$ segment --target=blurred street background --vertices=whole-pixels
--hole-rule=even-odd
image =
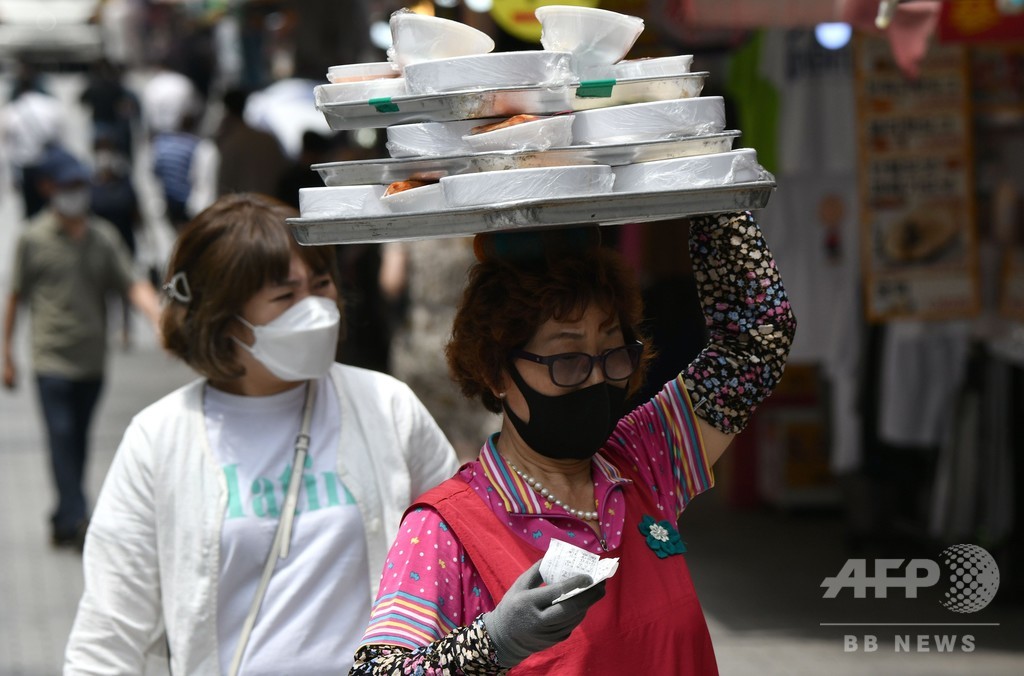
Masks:
[[[712,73],[704,93],[726,95],[730,125],[778,177],[780,188],[760,217],[801,324],[785,383],[718,465],[716,489],[694,501],[680,523],[691,571],[707,615],[722,675],[1024,674],[1024,481],[1024,386],[1024,305],[1017,298],[1024,248],[1024,35],[1010,32],[997,56],[967,44],[978,124],[964,162],[977,176],[978,214],[957,244],[971,263],[968,285],[978,304],[938,319],[881,308],[858,254],[862,238],[861,161],[851,44],[822,47],[813,24],[827,12],[808,0],[771,15],[753,1],[727,3],[623,0],[585,3],[645,17],[648,26],[634,56],[694,53],[694,69]],[[174,219],[153,168],[153,136],[165,122],[146,109],[147,88],[169,72],[186,77],[193,93],[171,121],[217,149],[220,167],[265,166],[257,178],[212,174],[209,194],[255,186],[294,202],[299,187],[321,183],[308,166],[314,162],[387,156],[382,132],[332,133],[313,104],[312,87],[324,82],[327,66],[385,59],[388,15],[403,4],[395,0],[205,2],[0,0],[0,119],[25,75],[59,105],[58,140],[85,161],[96,164],[97,107],[121,86],[131,141],[123,154],[141,208],[134,229],[136,265],[158,283],[175,236]],[[30,368],[26,313],[14,341],[23,376],[16,391],[0,391],[0,676],[48,676],[60,673],[64,647],[82,588],[81,557],[72,549],[50,547],[46,522],[54,498],[39,407]],[[449,312],[472,254],[465,240],[406,245],[397,252],[404,266],[392,286],[379,273],[397,250],[370,244],[337,248],[348,287],[350,337],[340,359],[393,373],[413,385],[464,457],[471,457],[492,420],[452,400],[440,348]],[[630,257],[645,285],[652,331],[662,356],[652,376],[652,388],[677,372],[703,343],[702,320],[694,311],[692,276],[685,262],[685,227],[672,223],[607,228],[607,239]],[[1001,589],[984,611],[960,615],[941,607],[941,584],[910,599],[897,587],[885,598],[823,597],[822,580],[839,574],[849,558],[874,559],[938,559],[947,547],[961,542],[985,547],[1000,565]],[[134,313],[126,335],[117,299],[110,299],[111,362],[92,432],[86,495],[94,501],[124,429],[134,413],[195,376],[162,352],[150,327]],[[536,38],[513,21],[539,1],[436,0],[408,6],[470,23],[494,36],[500,51],[536,48]],[[26,220],[17,164],[6,142],[0,158],[0,298],[7,300],[15,242]],[[243,92],[243,124],[275,140],[277,149],[258,159],[240,160],[230,120],[233,93]],[[786,81],[814,72],[830,78],[805,91]],[[913,287],[913,276],[886,286],[896,296]],[[780,112],[781,91],[804,105]],[[82,97],[100,79],[109,94]]]

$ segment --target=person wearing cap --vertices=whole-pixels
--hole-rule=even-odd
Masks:
[[[40,187],[49,205],[32,220],[18,239],[3,326],[3,385],[10,390],[18,386],[19,368],[15,355],[14,336],[19,306],[26,305],[31,315],[32,364],[48,438],[52,476],[58,500],[51,517],[51,542],[56,546],[74,545],[81,547],[89,517],[83,485],[90,421],[103,386],[107,346],[107,294],[123,294],[155,324],[159,314],[159,300],[150,283],[135,275],[130,256],[115,228],[90,212],[90,171],[79,159],[60,147],[51,148],[42,162]]]
[[[598,229],[476,235],[477,263],[470,271],[445,351],[451,373],[463,393],[502,417],[501,431],[485,441],[477,459],[409,507],[383,568],[380,589],[351,674],[623,674],[706,676],[718,673],[710,634],[686,564],[687,549],[677,529],[678,519],[693,498],[713,485],[713,465],[781,376],[795,330],[795,320],[772,257],[750,212],[694,217],[690,222],[690,252],[710,340],[693,362],[646,401],[632,402],[629,397],[640,387],[653,350],[641,330],[642,308],[636,276],[616,253],[596,243]],[[555,539],[576,546],[597,557],[618,557],[617,573],[596,583],[585,574],[545,580],[540,561]],[[583,588],[583,592],[559,602],[561,594]]]

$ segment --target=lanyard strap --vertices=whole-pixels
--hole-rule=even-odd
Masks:
[[[283,508],[270,551],[266,560],[262,575],[248,614],[245,620],[229,671],[230,676],[237,676],[241,662],[268,586],[278,560],[287,558],[290,548],[292,530],[299,486],[308,452],[310,439],[309,435],[315,392],[313,381],[308,381],[300,431],[295,440],[295,450],[287,492]]]

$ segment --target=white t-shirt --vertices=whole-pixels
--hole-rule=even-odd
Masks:
[[[371,600],[367,586],[368,560],[361,514],[349,490],[342,483],[336,469],[340,427],[338,398],[328,378],[316,380],[317,394],[311,424],[311,443],[299,492],[290,555],[279,562],[267,590],[241,666],[246,675],[294,673],[308,675],[346,673],[369,616]],[[204,410],[210,443],[228,485],[228,502],[221,538],[221,559],[217,611],[217,625],[221,672],[228,671],[276,530],[287,487],[305,395],[304,385],[269,397],[236,396],[206,386]]]

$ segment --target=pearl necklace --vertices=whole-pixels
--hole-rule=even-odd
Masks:
[[[595,511],[590,511],[578,510],[571,507],[554,497],[549,490],[545,487],[536,479],[522,471],[507,458],[504,458],[506,463],[512,468],[514,472],[526,482],[531,488],[542,496],[551,500],[555,505],[560,507],[567,511],[570,515],[585,521],[597,521],[599,514]]]

